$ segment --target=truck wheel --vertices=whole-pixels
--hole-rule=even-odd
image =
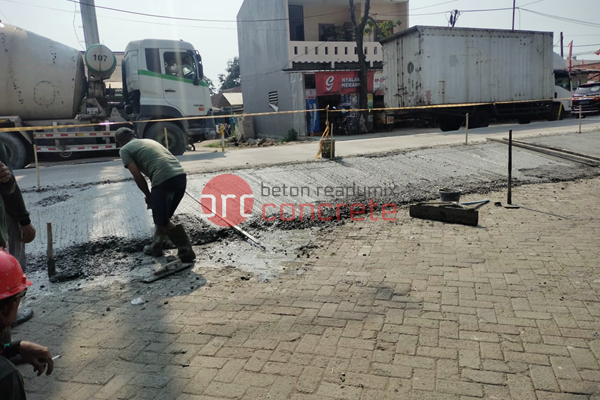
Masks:
[[[145,137],[157,141],[166,147],[164,128],[167,128],[168,144],[168,150],[174,155],[178,156],[184,154],[187,144],[187,135],[180,127],[175,124],[166,122],[157,123],[151,126],[146,133]]]
[[[445,132],[450,131],[454,131],[459,130],[462,124],[462,120],[459,118],[444,118],[446,119],[441,119],[439,122],[439,126],[441,130],[441,131]]]
[[[557,121],[559,118],[559,114],[560,108],[561,110],[560,104],[553,104],[547,119],[549,120],[547,121]],[[560,120],[563,120],[565,112],[563,108],[560,116]]]
[[[18,134],[8,133],[0,133],[0,142],[5,145],[8,151],[8,155],[11,162],[11,169],[21,169],[28,165],[30,161],[29,152],[28,152],[24,142],[19,136]]]

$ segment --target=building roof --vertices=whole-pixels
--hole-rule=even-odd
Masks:
[[[243,97],[242,93],[223,93],[223,95],[229,104],[233,107],[238,106],[242,106],[243,104]]]
[[[234,108],[243,107],[243,102],[242,87],[234,87],[236,88],[226,89],[212,96],[211,97],[212,104],[213,108],[219,109],[226,108]]]

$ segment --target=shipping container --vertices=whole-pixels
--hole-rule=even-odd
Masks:
[[[548,32],[514,31],[483,29],[416,26],[383,40],[385,89],[384,98],[387,107],[406,107],[439,106],[430,112],[418,111],[417,117],[437,119],[442,130],[456,130],[463,124],[466,113],[470,113],[474,127],[489,125],[490,118],[513,118],[525,123],[535,118],[552,118],[559,104],[554,102],[555,92],[553,34]]]

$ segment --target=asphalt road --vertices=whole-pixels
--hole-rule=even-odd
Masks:
[[[227,149],[225,153],[203,148],[196,152],[187,153],[179,158],[189,174],[233,168],[247,167],[294,162],[306,162],[314,160],[318,150],[317,138],[310,138],[314,140],[298,144],[264,148]],[[395,132],[343,137],[336,137],[336,155],[344,157],[362,154],[378,153],[387,151],[435,146],[442,144],[459,144],[465,142],[466,136],[464,129],[454,132],[442,132],[437,129],[404,129]],[[117,181],[129,178],[129,173],[123,168],[118,159],[112,157],[108,159],[79,160],[76,164],[46,163],[40,169],[40,183],[42,188],[57,189],[65,186]],[[497,125],[481,129],[470,129],[468,136],[469,143],[485,142],[486,138],[507,138],[508,131],[513,130],[514,138],[520,138],[578,132],[578,121],[571,119],[551,122],[541,121],[525,125]],[[37,175],[34,166],[16,172],[21,189],[37,189]],[[600,130],[600,117],[589,117],[582,120],[582,132],[592,132]]]

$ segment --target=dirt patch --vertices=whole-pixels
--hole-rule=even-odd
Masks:
[[[70,195],[62,194],[64,195],[59,195],[47,197],[35,203],[34,206],[46,207],[49,206],[62,202],[66,201],[71,198],[73,197]]]
[[[58,251],[55,255],[55,260],[57,272],[64,275],[79,277],[110,276],[117,276],[124,272],[135,269],[140,265],[149,261],[148,257],[143,254],[143,247],[151,242],[151,238],[145,239],[128,239],[113,236],[102,238],[94,241],[77,245]],[[204,228],[200,229],[186,226],[186,230],[193,245],[198,246],[216,242],[225,238],[230,238],[233,233],[229,231]],[[31,271],[45,270],[47,266],[47,257],[41,254],[31,258],[27,269]]]

